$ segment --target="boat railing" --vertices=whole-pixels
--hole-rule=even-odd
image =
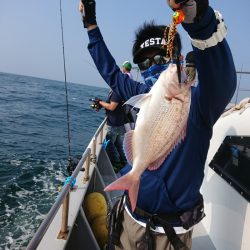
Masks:
[[[105,118],[98,128],[88,146],[82,155],[80,160],[72,174],[69,180],[63,187],[55,202],[48,213],[46,217],[43,221],[30,242],[27,247],[27,250],[32,250],[37,248],[47,230],[52,222],[60,207],[63,202],[61,228],[58,235],[58,239],[67,239],[68,231],[68,216],[69,208],[70,192],[72,188],[71,184],[81,171],[85,163],[85,169],[84,173],[83,182],[87,182],[89,179],[89,170],[91,161],[95,164],[97,157],[97,143],[102,144],[104,136],[104,129],[106,122],[107,118]]]
[[[246,97],[249,97],[249,94],[250,90],[248,86],[249,86],[249,79],[250,71],[246,71],[240,70],[241,71],[236,71],[238,80],[237,82],[237,86],[234,97],[232,98],[231,102],[236,105],[237,104],[239,100],[241,100]]]

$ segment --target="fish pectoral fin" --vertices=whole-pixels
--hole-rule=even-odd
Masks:
[[[134,211],[136,206],[138,194],[140,179],[139,180],[134,178],[133,174],[130,172],[125,175],[121,177],[107,186],[104,190],[104,191],[123,190],[128,190],[129,197],[132,211]]]
[[[133,150],[132,143],[132,142],[134,130],[131,130],[127,132],[124,137],[123,146],[125,155],[129,164],[132,165],[133,159],[133,153],[132,148]]]
[[[140,109],[141,106],[143,102],[147,99],[153,95],[149,93],[145,93],[147,94],[143,94],[137,95],[132,97],[123,104],[123,105],[127,104]]]

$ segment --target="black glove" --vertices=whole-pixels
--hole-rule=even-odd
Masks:
[[[84,6],[84,13],[83,20],[84,28],[86,28],[90,25],[95,25],[97,24],[96,19],[96,4],[95,0],[81,0]]]
[[[94,98],[92,98],[88,100],[92,102],[92,104],[90,106],[91,108],[97,111],[99,111],[102,107],[102,105],[98,102],[102,101],[102,100],[96,97]]]
[[[175,3],[181,5],[180,9],[184,12],[186,16],[184,22],[185,23],[191,23],[199,21],[204,15],[208,8],[209,4],[208,0],[175,0]]]

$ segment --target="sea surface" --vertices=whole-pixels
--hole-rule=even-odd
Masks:
[[[64,82],[11,74],[0,73],[0,199],[0,250],[15,249],[25,249],[25,248],[57,197],[59,188],[63,185],[65,179],[68,175],[66,170],[68,155],[68,139],[67,120],[65,86]],[[90,108],[89,98],[98,97],[105,100],[109,89],[88,86],[79,84],[68,83],[68,92],[71,144],[71,156],[81,156],[97,128],[105,116],[104,110],[96,112]],[[239,91],[232,99],[232,103],[250,95],[249,87],[250,79],[249,75],[238,76]]]
[[[58,194],[58,188],[62,186],[65,179],[68,175],[66,170],[68,155],[68,139],[65,86],[64,82],[11,74],[0,73],[0,249],[24,249],[54,202]],[[88,86],[79,84],[67,83],[68,92],[71,144],[71,156],[81,156],[105,115],[103,110],[96,112],[90,108],[89,98],[97,97],[104,98],[108,95],[108,89]]]

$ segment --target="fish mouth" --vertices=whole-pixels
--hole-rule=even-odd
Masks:
[[[179,102],[184,102],[184,100],[182,96],[175,96],[174,98],[177,100],[181,101]]]
[[[179,93],[179,95],[171,97],[171,98],[165,95],[165,99],[168,101],[171,101],[173,99],[177,100],[181,102],[184,102],[184,96],[181,96]]]

